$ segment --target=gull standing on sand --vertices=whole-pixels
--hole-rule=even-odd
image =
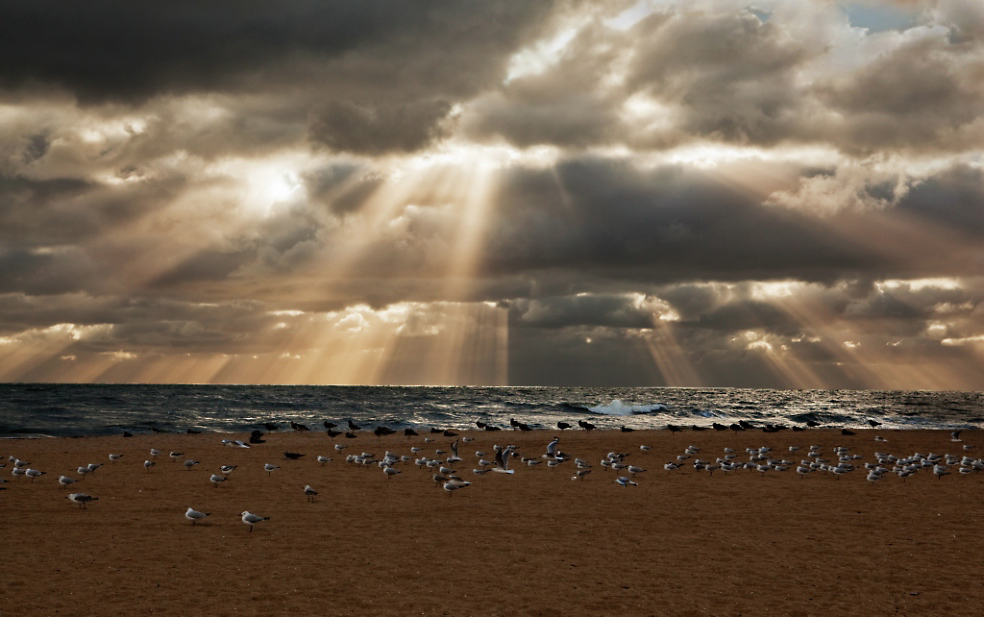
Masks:
[[[220,467],[221,474],[222,473],[227,476],[233,471],[237,468],[237,465],[224,465]]]
[[[79,505],[80,509],[86,508],[87,503],[94,501],[99,499],[96,497],[92,497],[86,494],[82,493],[74,493],[67,496],[72,502]]]
[[[194,466],[200,463],[200,461],[195,460],[191,459],[187,459],[183,464],[186,469],[190,471]]]
[[[115,462],[123,456],[123,454],[113,453],[109,453],[108,457],[111,462]]]
[[[195,510],[189,506],[185,514],[186,518],[192,521],[193,526],[195,526],[198,520],[202,520],[209,516],[212,513],[207,513]]]
[[[317,456],[317,461],[323,466],[332,460],[330,457],[322,456],[324,455],[321,455]]]
[[[268,477],[269,476],[271,472],[275,470],[280,468],[279,466],[272,464],[268,463],[264,465],[264,470],[268,473]]]
[[[213,473],[210,477],[210,482],[214,484],[212,485],[217,488],[219,487],[220,483],[224,482],[227,479],[224,477]]]
[[[75,483],[75,479],[62,475],[58,479],[58,483],[62,486],[67,486],[71,484]]]
[[[618,476],[615,481],[619,485],[624,487],[633,486],[639,485],[635,482],[630,480],[629,476]]]
[[[25,475],[30,478],[31,482],[33,482],[35,478],[46,474],[46,472],[29,468],[25,471]]]
[[[149,460],[145,460],[143,464],[148,473],[150,472],[150,468],[154,466],[156,464],[155,461]]]
[[[270,520],[269,517],[265,517],[250,513],[249,511],[243,511],[241,514],[241,519],[243,523],[249,526],[249,532],[252,532],[253,525],[259,522]]]
[[[452,496],[454,491],[471,485],[470,482],[457,479],[453,478],[446,481],[443,486],[444,490],[447,492],[449,497]]]
[[[319,493],[313,489],[310,485],[305,485],[304,489],[304,493],[307,497],[308,501],[313,502],[316,495]]]

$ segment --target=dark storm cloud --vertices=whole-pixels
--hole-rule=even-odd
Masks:
[[[491,62],[502,62],[493,56],[516,42],[531,22],[548,11],[548,3],[490,3],[437,0],[422,2],[367,0],[320,3],[301,0],[274,3],[221,0],[204,4],[190,1],[134,3],[106,0],[77,5],[55,2],[5,3],[0,15],[0,83],[12,87],[53,84],[74,92],[84,101],[138,101],[164,93],[253,89],[265,80],[283,83],[297,80],[296,67],[305,62],[321,62],[386,47],[402,51],[421,40],[448,53],[463,45],[477,52],[491,52]]]
[[[369,155],[378,155],[391,152],[406,153],[423,149],[448,134],[448,128],[440,126],[451,110],[451,104],[444,100],[377,105],[358,104],[348,101],[332,103],[320,113],[311,128],[311,139],[335,151]]]
[[[511,318],[511,323],[520,326],[529,326],[543,328],[560,328],[573,325],[603,326],[617,328],[648,328],[653,326],[653,311],[631,297],[596,295],[576,295],[565,297],[553,297],[519,301],[512,305],[514,314]]]
[[[737,280],[793,277],[808,280],[832,280],[849,273],[884,266],[881,257],[860,246],[847,243],[797,213],[770,208],[716,180],[712,175],[672,165],[641,172],[627,161],[580,159],[561,163],[555,180],[548,173],[521,176],[502,191],[500,217],[490,239],[489,267],[504,272],[528,268],[576,268],[622,278],[664,282],[685,280],[697,277],[707,280]]]
[[[817,54],[801,41],[794,40],[776,21],[764,22],[750,11],[713,14],[695,11],[681,13],[668,19],[661,15],[645,20],[636,26],[632,33],[641,40],[628,79],[631,90],[642,90],[683,108],[683,121],[688,132],[702,136],[711,136],[732,142],[770,144],[787,137],[799,119],[801,99],[794,84],[796,69]]]

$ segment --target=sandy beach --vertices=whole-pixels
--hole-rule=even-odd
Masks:
[[[6,567],[0,586],[0,614],[24,617],[48,615],[350,615],[354,616],[671,615],[715,616],[980,615],[982,606],[984,475],[959,473],[957,464],[940,480],[927,468],[904,480],[890,473],[877,482],[867,481],[864,466],[877,451],[903,457],[916,453],[984,457],[984,435],[967,430],[958,444],[944,431],[861,431],[850,437],[830,429],[801,432],[535,431],[460,433],[475,440],[460,445],[459,475],[473,484],[449,495],[432,481],[432,472],[407,463],[390,479],[375,464],[367,468],[345,463],[345,453],[410,454],[413,446],[432,458],[455,437],[372,437],[332,440],[322,432],[275,432],[250,450],[223,446],[220,440],[247,436],[216,434],[2,440],[0,455],[19,457],[47,474],[33,480],[11,476],[11,461],[0,472],[0,552]],[[731,447],[746,461],[746,448],[771,447],[769,456],[799,462],[811,444],[836,463],[835,446],[849,447],[858,469],[848,474],[738,471],[727,474],[693,470],[693,458],[713,461]],[[515,444],[521,456],[539,457],[556,433],[560,450],[595,466],[583,481],[572,481],[574,462],[530,468],[514,457],[515,474],[474,475],[477,449],[492,454],[492,444]],[[621,487],[599,462],[609,451],[629,453],[625,461],[647,469],[634,478],[638,486]],[[56,478],[91,462],[105,465],[70,487],[60,487]],[[662,467],[692,445],[700,452],[671,473]],[[208,480],[222,464],[239,466],[217,489]],[[250,532],[239,516],[245,510],[270,518]],[[83,510],[65,497],[78,491],[99,498]],[[194,527],[184,515],[189,506],[212,514]],[[163,452],[149,472],[142,465],[152,447]],[[308,484],[320,493],[310,502],[302,491]],[[303,453],[301,460],[284,460],[284,451]],[[201,461],[189,471],[181,464],[188,458]],[[270,474],[262,469],[266,462],[280,466]],[[318,454],[334,459],[320,466]],[[184,453],[172,463],[170,450]],[[108,453],[124,454],[114,463]]]

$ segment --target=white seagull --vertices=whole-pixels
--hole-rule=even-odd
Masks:
[[[196,525],[198,520],[202,520],[209,516],[212,513],[207,513],[195,510],[193,508],[189,507],[185,513],[186,518],[192,521],[193,526]]]
[[[313,489],[310,485],[305,485],[304,489],[304,493],[307,497],[308,501],[313,502],[316,495],[319,493]],[[245,518],[244,521],[245,523]]]
[[[63,486],[67,486],[74,483],[75,479],[62,475],[58,479],[58,483]]]
[[[249,526],[249,532],[252,532],[253,525],[257,523],[269,520],[269,517],[265,517],[250,513],[249,511],[243,511],[241,514],[241,519],[243,523]]]
[[[212,482],[214,487],[219,487],[220,483],[226,481],[226,477],[215,474],[210,475],[210,482]]]
[[[449,497],[452,496],[454,491],[471,485],[471,482],[461,480],[457,479],[450,479],[444,483],[443,488],[447,492]]]
[[[82,493],[74,493],[67,496],[72,502],[78,504],[81,509],[86,508],[87,503],[94,501],[99,499],[96,497],[92,497],[86,494]]]
[[[268,477],[269,476],[271,472],[275,470],[280,468],[279,466],[272,464],[268,463],[264,465],[264,470],[268,473]]]

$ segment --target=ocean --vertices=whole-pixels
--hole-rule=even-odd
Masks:
[[[984,427],[984,392],[837,390],[787,390],[715,388],[486,387],[294,386],[200,385],[0,384],[0,437],[87,436],[91,435],[142,434],[157,431],[248,432],[271,422],[288,429],[291,422],[307,425],[312,430],[324,430],[324,423],[351,420],[366,430],[382,425],[395,429],[475,429],[478,422],[509,429],[511,418],[535,429],[555,429],[559,421],[576,426],[580,419],[600,429],[664,429],[669,425],[686,427],[736,423],[741,420],[757,425],[805,426],[810,420],[825,427],[868,428],[870,419],[881,423],[884,429],[967,429]]]

